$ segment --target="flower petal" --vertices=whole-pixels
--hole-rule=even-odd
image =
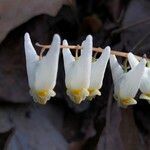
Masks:
[[[122,99],[130,98],[134,98],[136,94],[137,93],[140,86],[141,80],[142,77],[145,69],[146,60],[144,59],[142,59],[139,64],[128,72],[129,73],[124,74],[124,78],[123,76],[121,83],[120,84],[120,94],[119,94]]]
[[[142,77],[141,84],[140,83],[140,88],[141,92],[143,92],[145,94],[150,94],[150,68],[145,67],[145,71]]]
[[[79,58],[79,63],[85,64],[89,63],[88,64],[90,63],[91,65],[92,55],[93,41],[93,39],[91,35],[89,35],[87,36],[85,41],[83,41],[82,45],[83,49],[80,57]]]
[[[132,98],[127,98],[129,99],[125,99],[118,101],[119,106],[123,107],[124,108],[125,108],[130,105],[134,105],[138,103],[137,102],[136,100]]]
[[[34,101],[39,103],[42,104],[46,104],[47,101],[51,99],[50,98],[55,96],[56,94],[54,91],[49,89],[50,90],[40,90],[34,91],[36,90],[30,90],[30,94],[33,98]]]
[[[110,47],[108,47],[110,46],[106,47],[99,58],[100,59],[95,60],[97,61],[92,63],[91,74],[90,83],[90,87],[88,88],[95,89],[93,88],[99,89],[101,88],[104,76],[105,71],[107,64],[108,61],[110,56]]]
[[[130,52],[129,54],[128,52],[128,60],[131,67],[132,68],[136,66],[136,64],[137,66],[139,62],[135,56]]]
[[[78,89],[70,90],[67,89],[67,94],[74,103],[79,104],[84,100],[85,100],[85,99],[89,94],[88,90],[83,88],[82,89]]]
[[[123,74],[123,70],[121,66],[119,64],[117,60],[115,55],[111,55],[110,58],[110,65],[113,79],[115,85],[115,81],[116,83],[117,81]]]
[[[73,53],[71,53],[69,48],[63,48],[63,57],[65,70],[66,73],[69,68],[69,65],[73,63],[75,60],[74,56],[71,54]],[[63,44],[64,46],[68,46],[68,44],[67,40],[63,40]]]
[[[68,48],[63,48],[63,58],[64,62],[65,76],[65,82],[67,87],[70,88],[71,88],[72,73],[71,70],[73,70],[73,63],[75,62],[75,58],[74,57],[70,51],[70,49]],[[64,40],[63,43],[64,46],[68,46],[68,44],[67,40]]]
[[[35,68],[39,57],[38,56],[33,46],[30,38],[29,33],[25,33],[24,40],[25,53],[26,57],[26,65],[28,77],[28,80],[30,88],[32,88],[34,84],[35,78]]]
[[[56,83],[57,74],[58,68],[59,55],[60,49],[60,39],[59,35],[55,34],[53,38],[53,40],[51,46],[51,47],[47,53],[46,56],[42,58],[43,59],[39,61],[36,71],[36,77],[35,86],[36,90],[45,89],[53,89]]]
[[[92,100],[96,95],[101,96],[101,92],[97,89],[88,89],[89,93],[88,97],[87,98],[88,100]]]
[[[150,105],[150,95],[142,94],[141,94],[139,98],[142,99],[147,100]]]

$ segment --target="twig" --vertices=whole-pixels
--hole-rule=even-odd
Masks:
[[[127,58],[128,54],[128,53],[115,50],[111,50],[111,54],[122,57]],[[77,49],[82,49],[82,47],[78,45],[77,46],[73,45],[63,46],[65,45],[60,45],[60,48],[67,48],[76,50]],[[42,48],[42,52],[43,54],[43,50],[48,49],[49,49],[51,45],[44,45],[37,43],[35,45]],[[93,51],[97,52],[101,52],[100,53],[104,50],[103,49],[99,47],[97,48],[93,47]],[[135,55],[138,60],[141,60],[142,58],[142,57]],[[150,59],[146,58],[149,62],[150,60]]]
[[[147,18],[139,21],[138,21],[134,23],[130,24],[126,26],[124,26],[112,32],[112,34],[119,33],[122,31],[135,26],[145,23],[149,21],[150,21],[150,17]]]
[[[75,56],[76,60],[78,57],[79,47],[81,46],[77,45],[76,47]]]
[[[135,53],[135,49],[139,47],[150,35],[150,32],[148,32],[148,33],[144,35],[145,36],[141,38],[143,39],[139,39],[141,40],[135,45],[131,51],[134,51]]]
[[[43,47],[40,52],[39,59],[41,60],[44,52],[46,49],[47,48]]]

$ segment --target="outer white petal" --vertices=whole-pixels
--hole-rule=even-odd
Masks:
[[[95,89],[93,88],[99,89],[101,88],[104,76],[105,71],[107,64],[108,61],[110,56],[110,47],[108,47],[110,46],[106,47],[102,53],[102,54],[99,59],[95,60],[97,61],[92,63],[91,74],[90,83],[90,87],[88,88]]]
[[[123,74],[123,70],[121,66],[119,64],[117,60],[115,55],[111,55],[110,58],[110,65],[113,79],[114,83],[115,84]]]
[[[92,36],[90,35],[88,35],[86,39],[83,43],[83,48],[81,56],[80,56],[78,61],[77,59],[77,65],[79,69],[80,67],[80,70],[78,70],[78,75],[77,79],[79,80],[80,83],[81,81],[83,82],[79,85],[83,85],[82,84],[86,86],[84,87],[89,87],[90,82],[91,70],[92,56],[93,40]],[[82,78],[81,80],[81,76],[82,74]]]
[[[64,62],[65,76],[65,82],[67,87],[70,88],[71,88],[71,80],[73,80],[72,75],[72,71],[74,68],[73,69],[73,64],[75,61],[75,59],[71,53],[69,48],[63,48],[63,58]],[[64,46],[68,46],[68,44],[66,40],[64,40],[63,43]]]
[[[56,83],[57,74],[58,68],[59,55],[60,49],[60,39],[59,35],[55,34],[53,38],[52,45],[51,43],[51,48],[50,48],[45,57],[41,58],[43,59],[39,61],[36,71],[36,75],[35,86],[36,90],[45,89],[53,89]]]
[[[145,71],[142,77],[141,84],[140,83],[140,88],[141,92],[143,92],[145,94],[150,94],[150,68],[145,67]]]
[[[28,78],[28,80],[30,88],[33,88],[35,79],[35,70],[37,63],[37,62],[39,58],[32,44],[30,37],[28,33],[25,33],[24,40],[25,53],[26,57],[26,63]]]
[[[132,68],[136,66],[136,64],[137,66],[139,62],[135,56],[130,52],[129,54],[128,52],[128,60],[131,67]]]
[[[145,66],[145,71],[143,75],[141,80],[140,89],[142,93],[139,98],[141,99],[145,99],[146,100],[150,103],[150,68],[146,67]]]
[[[144,59],[142,60],[141,60],[139,64],[135,67],[129,71],[129,72],[124,75],[120,84],[120,94],[119,94],[122,99],[130,98],[134,98],[136,94],[137,93],[140,86],[141,80],[142,77],[145,69],[146,60]]]
[[[81,56],[83,52],[83,46],[84,48],[85,42],[87,40],[83,40],[85,41],[82,41],[81,48],[82,46],[81,52]]]
[[[63,48],[63,52],[64,64],[65,70],[68,69],[69,65],[74,61],[75,61],[75,59],[71,52],[70,53],[70,49],[68,48]],[[68,44],[67,40],[63,40],[63,44],[64,46],[68,46]]]
[[[92,59],[91,55],[92,56],[93,41],[93,39],[91,35],[88,35],[86,38],[85,42],[84,40],[82,44],[83,48],[81,55],[79,58],[79,62],[85,64],[89,63],[88,64],[90,63],[91,64],[90,62]]]

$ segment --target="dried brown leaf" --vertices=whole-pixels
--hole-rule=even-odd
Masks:
[[[0,33],[0,42],[3,40],[8,33],[10,31],[16,27],[22,24],[35,16],[42,14],[47,14],[55,17],[61,7],[65,4],[67,5],[71,5],[73,4],[73,0],[34,0],[24,0],[20,1],[14,0],[2,0],[0,3],[0,26],[1,24]]]

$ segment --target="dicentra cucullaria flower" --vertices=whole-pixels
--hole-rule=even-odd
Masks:
[[[103,51],[100,57],[92,62],[91,70],[90,85],[88,90],[89,92],[89,98],[90,100],[97,95],[99,95],[100,97],[101,93],[100,91],[99,91],[102,86],[103,82],[104,75],[105,71],[110,55],[110,48],[108,45]]]
[[[56,82],[57,73],[58,69],[58,65],[60,49],[60,39],[59,35],[55,34],[52,42],[51,47],[47,53],[45,57],[44,55],[40,60],[39,57],[36,52],[32,44],[30,37],[28,33],[26,33],[24,39],[25,40],[24,42],[26,59],[26,63],[28,79],[30,89],[30,93],[33,97],[35,101],[40,103],[41,104],[45,104],[50,98],[55,96],[56,94],[53,89],[54,89]]]
[[[150,103],[150,67],[148,66],[144,68],[146,69],[145,70],[141,80],[140,89],[142,93],[139,98],[141,99],[145,99],[146,100]],[[139,63],[139,62],[135,56],[131,53],[128,54],[128,58],[131,68],[132,68],[136,67]]]
[[[115,55],[111,55],[110,58],[110,63],[112,74],[114,85],[114,97],[117,101],[119,105],[123,107],[127,107],[129,105],[133,105],[137,103],[137,102],[134,98],[136,95],[140,86],[141,80],[142,77],[145,69],[146,60],[144,59],[142,59],[138,65],[126,73],[124,72],[122,68],[119,64],[117,60]]]
[[[89,92],[88,90],[90,83],[91,66],[92,58],[92,50],[93,44],[92,37],[90,34],[82,44],[81,56],[76,59],[73,56],[68,48],[63,48],[63,53],[65,72],[65,81],[67,89],[67,93],[71,99],[73,101],[78,104],[82,102],[81,101],[85,100],[86,97],[89,96]],[[64,40],[63,43],[64,46],[68,46],[68,44],[66,40]]]

